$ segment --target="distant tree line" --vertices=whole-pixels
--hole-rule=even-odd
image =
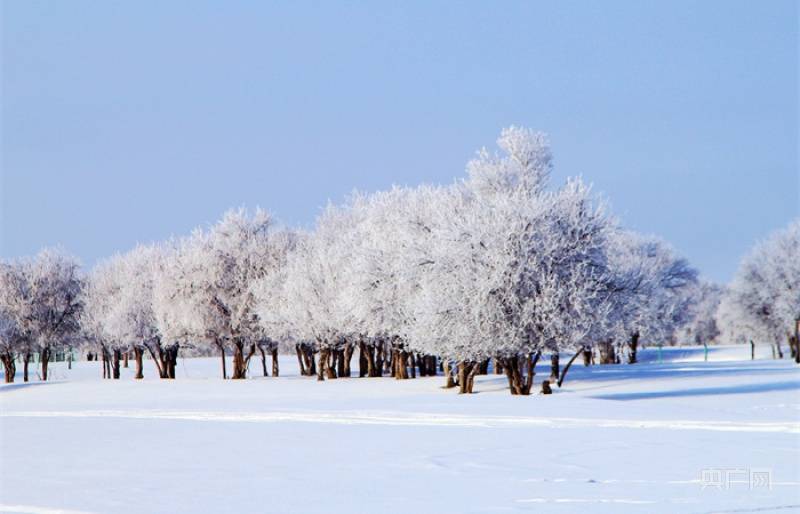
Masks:
[[[800,316],[799,222],[758,247],[746,260],[728,289],[699,281],[695,270],[663,241],[626,230],[580,179],[569,179],[560,187],[549,186],[553,157],[543,134],[512,126],[501,133],[498,155],[482,149],[467,166],[467,177],[445,186],[398,187],[370,194],[353,194],[344,204],[325,207],[312,231],[280,229],[265,211],[230,210],[215,224],[170,241],[140,246],[109,258],[84,275],[73,257],[47,249],[34,258],[3,262],[0,266],[0,346],[6,381],[13,381],[17,362],[22,362],[26,381],[32,354],[40,355],[42,380],[47,380],[48,357],[56,347],[81,347],[103,362],[104,376],[118,378],[120,363],[133,356],[136,378],[143,378],[143,357],[151,357],[161,378],[174,378],[179,349],[219,355],[223,378],[246,379],[252,358],[261,359],[261,373],[279,375],[278,348],[293,350],[302,373],[321,380],[352,376],[351,363],[360,377],[392,376],[398,379],[443,374],[446,386],[471,393],[475,375],[490,371],[506,374],[511,395],[532,393],[535,365],[544,354],[551,357],[551,374],[542,383],[543,392],[562,382],[572,362],[635,363],[640,345],[682,339],[704,344],[719,338],[778,342],[788,336],[793,356],[797,358],[796,321]],[[558,356],[565,351],[573,356],[562,370]]]

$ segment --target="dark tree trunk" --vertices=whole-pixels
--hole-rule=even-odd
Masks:
[[[345,377],[345,349],[340,349],[336,351],[336,368],[337,376],[341,378],[341,377]]]
[[[383,341],[380,346],[381,351],[383,355],[383,370],[382,374],[389,374],[391,375],[394,368],[393,353],[387,350],[387,345]]]
[[[245,354],[245,344],[242,340],[234,342],[233,369],[232,379],[245,379],[246,377],[247,369],[249,361],[256,351],[255,344],[251,344],[246,355]]]
[[[134,347],[133,352],[134,352],[135,366],[135,374],[134,379],[143,379],[143,349],[140,347]]]
[[[428,355],[430,356],[426,356],[428,371],[429,376],[437,376],[437,357],[433,355]]]
[[[542,388],[541,393],[544,394],[552,394],[552,391],[549,380],[544,380],[542,383]]]
[[[331,379],[336,379],[337,377],[336,369],[337,361],[337,350],[328,350],[327,357],[325,365],[326,378]],[[320,364],[322,361],[320,358]]]
[[[308,373],[304,364],[304,358],[303,353],[299,344],[296,344],[295,346],[298,363],[301,376],[307,376]]]
[[[755,345],[753,341],[751,339],[750,343],[751,349],[751,360],[755,360]]]
[[[552,384],[559,380],[560,374],[560,370],[559,353],[555,351],[551,356],[551,374],[549,380]]]
[[[50,346],[46,346],[42,349],[41,354],[42,380],[47,382],[48,374],[48,367],[50,356]]]
[[[631,335],[631,339],[629,343],[629,350],[628,363],[633,364],[637,363],[637,353],[639,340],[640,336],[638,332]]]
[[[31,356],[30,352],[26,352],[23,356],[23,381],[28,383],[29,379],[29,364],[31,357]]]
[[[179,348],[177,344],[172,346],[167,349],[168,362],[167,369],[167,377],[170,379],[176,379],[176,368],[178,352]]]
[[[468,376],[471,370],[471,364],[464,361],[462,361],[457,364],[457,371],[459,390],[459,394],[464,394],[468,392],[467,388],[468,384]]]
[[[380,377],[382,374],[382,369],[383,363],[376,361],[376,347],[372,344],[367,344],[366,346],[367,352],[366,356],[367,360],[367,377]]]
[[[123,353],[123,367],[128,369],[129,365],[128,361],[129,357],[128,352],[127,351]]]
[[[222,375],[223,379],[227,379],[226,365],[226,361],[224,347],[220,342],[217,343],[220,353],[221,361],[221,365]]]
[[[591,348],[585,348],[582,352],[584,366],[589,366],[593,363],[592,362],[593,353]]]
[[[114,349],[112,352],[112,373],[113,379],[120,379],[120,361],[122,352],[118,349]]]
[[[506,375],[509,385],[511,395],[529,395],[532,387],[535,374],[535,367],[542,353],[538,351],[532,359],[530,354],[526,355],[521,361],[518,356],[502,359],[502,365]]]
[[[476,373],[477,374],[484,375],[488,374],[489,366],[489,359],[485,359],[479,363],[478,369]]]
[[[264,377],[268,377],[269,375],[268,374],[266,362],[266,355],[264,350],[261,346],[259,349],[261,355],[261,359],[263,375]]]
[[[446,379],[445,388],[446,389],[454,388],[456,385],[451,368],[450,360],[443,359],[442,364],[444,374]]]
[[[410,360],[409,364],[410,372],[410,378],[416,378],[416,370],[417,364],[416,360],[415,355],[412,351],[408,353],[408,357]]]
[[[614,344],[611,342],[604,342],[598,343],[598,346],[600,358],[600,365],[615,364],[616,362],[616,357],[615,353]]]
[[[329,350],[326,348],[320,350],[319,355],[319,365],[317,371],[318,371],[317,378],[318,381],[324,381],[328,359],[329,354]]]
[[[314,357],[314,349],[310,346],[306,348],[305,355],[309,372],[309,376],[313,376],[317,374],[316,361]]]
[[[393,352],[394,372],[394,377],[399,380],[409,379],[408,370],[408,361],[407,363],[408,353],[404,350],[396,350]]]
[[[359,341],[359,379],[369,375],[369,369],[368,360],[366,356],[366,346],[363,341]]]
[[[383,376],[384,371],[384,367],[385,353],[384,343],[381,341],[374,345],[370,349],[370,355],[375,354],[374,374],[369,376],[379,377]]]
[[[568,362],[563,371],[560,377],[557,382],[557,385],[560,389],[570,367],[579,355],[584,355],[584,361],[585,359],[585,354],[586,350],[582,348],[578,350]]]
[[[0,357],[4,366],[4,379],[5,383],[13,383],[15,378],[16,368],[15,357],[9,351]]]
[[[272,369],[272,373],[273,377],[279,377],[279,368],[278,351],[278,347],[271,349]]]

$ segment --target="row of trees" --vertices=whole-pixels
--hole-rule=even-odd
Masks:
[[[137,248],[105,260],[83,278],[72,259],[49,251],[31,260],[3,263],[0,278],[0,339],[7,380],[13,378],[14,357],[49,350],[55,344],[86,344],[103,356],[110,376],[118,377],[120,356],[129,352],[135,356],[137,379],[143,376],[142,357],[149,354],[163,378],[172,378],[179,347],[220,355],[223,377],[246,378],[251,359],[259,354],[265,376],[267,355],[273,356],[273,374],[278,375],[278,344],[295,349],[302,373],[322,379],[351,375],[350,362],[358,354],[359,376],[380,376],[387,372],[398,378],[444,371],[446,383],[471,393],[474,374],[485,372],[490,358],[507,377],[511,394],[531,393],[535,364],[543,353],[553,355],[553,379],[559,379],[558,352],[573,352],[589,361],[595,348],[601,363],[636,362],[640,341],[666,341],[679,330],[699,332],[709,304],[716,305],[712,286],[698,281],[696,272],[664,242],[625,230],[581,180],[572,178],[559,188],[548,187],[553,157],[543,134],[511,126],[499,139],[500,155],[483,150],[467,166],[467,178],[446,186],[399,187],[371,194],[354,194],[343,205],[329,205],[321,214],[313,231],[279,230],[264,211],[229,210],[218,223],[183,238]],[[226,354],[232,356],[232,372],[226,370]],[[53,313],[40,313],[42,301]],[[42,275],[50,277],[41,285],[35,281]]]

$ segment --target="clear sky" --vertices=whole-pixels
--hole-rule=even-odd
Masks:
[[[309,226],[327,200],[339,201],[353,189],[376,190],[395,184],[444,183],[464,175],[464,165],[482,145],[492,147],[501,128],[514,123],[549,132],[555,156],[555,182],[580,174],[608,197],[614,210],[629,227],[666,238],[709,278],[727,282],[744,252],[756,241],[800,214],[798,155],[798,4],[792,1],[464,2],[210,2],[148,1],[110,2],[5,0],[2,4],[2,258],[32,254],[45,245],[61,245],[90,265],[103,256],[212,222],[231,206],[266,207],[286,224]]]

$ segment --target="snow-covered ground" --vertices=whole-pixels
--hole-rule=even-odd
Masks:
[[[768,347],[759,348],[759,360],[749,361],[749,346],[712,348],[706,363],[701,349],[664,348],[660,364],[656,349],[643,350],[641,364],[585,367],[576,362],[562,389],[549,396],[511,397],[501,376],[479,376],[472,396],[441,389],[442,377],[397,381],[389,378],[317,380],[297,376],[295,358],[282,355],[282,377],[222,382],[217,359],[179,359],[177,381],[154,380],[152,362],[146,362],[145,381],[133,381],[131,367],[119,381],[101,381],[99,362],[80,362],[69,372],[63,363],[56,364],[55,381],[0,386],[0,512],[91,513],[271,512],[275,513],[444,512],[763,512],[800,510],[800,366],[770,359]],[[548,373],[545,365],[538,369],[537,382]],[[250,372],[257,374],[261,364],[253,361]]]

